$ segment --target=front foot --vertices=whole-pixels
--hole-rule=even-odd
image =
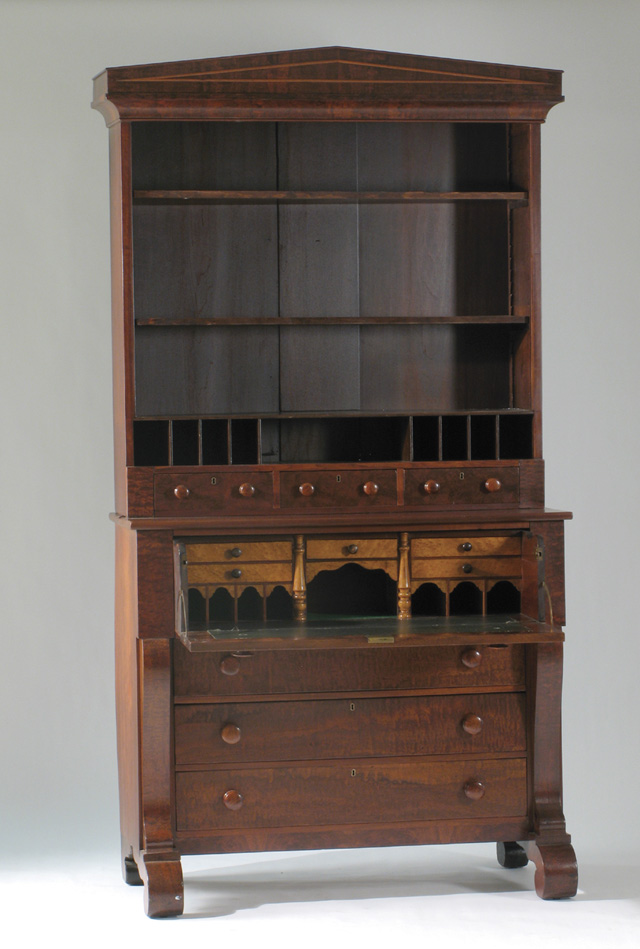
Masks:
[[[142,854],[142,875],[145,888],[144,895],[145,911],[150,918],[160,918],[175,917],[181,915],[184,909],[184,899],[182,870],[179,853],[172,851],[167,852],[146,852]]]
[[[500,866],[509,869],[521,868],[527,865],[529,860],[527,853],[523,847],[515,841],[503,842],[499,841],[497,844],[497,859]]]
[[[538,841],[530,841],[527,845],[527,856],[535,865],[535,887],[537,895],[543,899],[563,899],[573,897],[577,893],[578,877],[577,862],[573,848],[570,843],[554,844],[545,844]]]

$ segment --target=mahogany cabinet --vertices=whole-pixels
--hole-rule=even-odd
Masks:
[[[495,840],[503,867],[536,863],[536,890],[544,899],[572,896],[578,873],[562,810],[560,713],[564,611],[563,521],[570,515],[544,509],[540,384],[540,127],[550,107],[562,100],[560,72],[352,49],[328,48],[108,69],[96,78],[94,104],[109,126],[111,164],[117,587],[117,706],[123,864],[127,883],[144,883],[148,915],[173,916],[183,912],[181,854]]]

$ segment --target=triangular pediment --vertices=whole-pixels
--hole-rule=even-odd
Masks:
[[[450,102],[458,109],[461,103],[531,102],[546,103],[546,109],[562,98],[560,88],[561,72],[553,70],[437,58],[427,56],[338,47],[255,54],[171,63],[113,68],[96,78],[96,92],[114,103],[118,100],[121,115],[125,99],[171,98],[174,102],[207,103],[236,103],[258,97],[271,114],[283,110],[285,101],[327,103],[329,99],[348,100],[372,110],[380,102],[414,103],[416,109],[443,108]],[[361,117],[369,117],[365,109]]]

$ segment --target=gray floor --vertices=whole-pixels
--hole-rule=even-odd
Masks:
[[[541,946],[620,947],[640,945],[640,868],[631,864],[615,866],[582,855],[579,895],[571,901],[542,902],[533,893],[533,867],[507,871],[496,865],[493,845],[460,846],[185,858],[185,917],[174,921],[150,921],[143,915],[142,890],[122,884],[116,854],[40,861],[0,874],[4,908],[1,932],[10,933],[13,927],[23,946],[63,933],[66,946],[105,945],[118,945],[123,939],[154,938],[154,949],[176,945],[175,938],[188,939],[188,947],[223,945],[232,938],[234,949],[273,945],[281,947],[352,946],[391,947],[400,937],[405,945],[423,945],[425,937],[433,948],[462,945],[466,937],[474,949],[498,945]]]

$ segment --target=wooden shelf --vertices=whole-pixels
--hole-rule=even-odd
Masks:
[[[457,315],[370,317],[363,316],[345,317],[328,316],[324,317],[248,317],[244,316],[200,318],[166,318],[153,317],[136,319],[136,326],[152,326],[175,327],[191,326],[268,325],[331,325],[340,324],[348,326],[355,325],[384,325],[409,324],[416,325],[455,324],[488,325],[503,324],[524,325],[528,323],[530,317],[528,313],[519,315],[508,315],[461,316]]]
[[[280,190],[193,190],[134,190],[133,195],[134,201],[146,202],[189,201],[211,202],[222,201],[284,201],[346,203],[360,202],[381,203],[431,202],[436,203],[474,201],[501,201],[522,203],[528,201],[528,193],[524,191],[456,191],[441,192],[419,191],[306,191]]]

